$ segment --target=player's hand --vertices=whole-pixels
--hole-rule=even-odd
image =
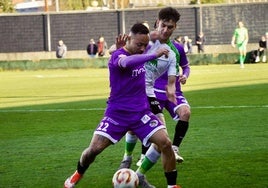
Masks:
[[[235,46],[234,42],[231,43],[232,47],[236,47]]]
[[[179,77],[179,81],[181,84],[185,84],[187,79],[188,78],[184,75],[180,75]]]
[[[157,57],[161,57],[161,56],[165,55],[166,59],[168,56],[169,50],[165,48],[161,47],[156,50],[156,55]]]
[[[120,34],[116,39],[116,49],[118,49],[124,46],[125,44],[126,46],[126,42],[129,36],[126,34],[122,34],[124,35]]]

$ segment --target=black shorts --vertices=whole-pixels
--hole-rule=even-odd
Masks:
[[[162,108],[161,110],[160,104],[156,98],[154,97],[148,97],[148,99],[150,106],[151,110],[153,114],[157,114],[162,113]]]

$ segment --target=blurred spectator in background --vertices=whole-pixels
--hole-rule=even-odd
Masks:
[[[257,51],[257,54],[255,62],[259,62],[262,56],[262,62],[266,62],[266,48],[267,44],[266,37],[264,36],[262,36],[259,42],[259,47]]]
[[[179,44],[183,44],[182,39],[182,37],[178,35],[178,37],[177,35],[174,39],[174,42]]]
[[[95,42],[94,39],[90,39],[89,43],[87,47],[87,52],[90,57],[95,57],[98,51],[98,47]]]
[[[66,55],[67,51],[67,47],[62,40],[59,40],[58,43],[56,50],[56,57],[59,58],[64,58]]]
[[[198,51],[198,53],[204,53],[204,48],[205,42],[206,40],[203,32],[201,32],[197,35],[196,39],[196,43]]]
[[[100,36],[98,42],[97,47],[98,45],[98,56],[102,57],[103,56],[105,55],[106,51],[108,48],[106,41],[105,41],[103,36]]]
[[[190,40],[188,36],[184,36],[183,44],[184,50],[186,54],[191,54],[192,52],[192,42],[191,38]]]

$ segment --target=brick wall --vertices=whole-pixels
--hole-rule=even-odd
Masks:
[[[147,20],[152,28],[160,8],[152,8],[148,9],[129,9],[122,11],[110,11],[77,12],[49,13],[49,20],[47,14],[20,14],[0,15],[0,53],[21,52],[29,52],[48,51],[51,45],[51,51],[55,51],[58,40],[63,40],[70,51],[81,50],[85,50],[90,38],[97,40],[100,35],[103,35],[109,46],[113,44],[117,34],[124,31],[128,32],[131,25],[138,21]],[[218,45],[229,44],[234,30],[239,20],[242,20],[249,31],[250,43],[257,43],[262,35],[268,31],[268,3],[249,3],[247,4],[223,5],[202,5],[202,27],[207,39],[207,45]],[[181,15],[181,20],[179,21],[178,28],[174,33],[173,38],[177,35],[186,35],[194,40],[196,35],[199,31],[200,26],[199,21],[200,11],[200,7],[196,6],[189,6],[185,7],[177,7]]]

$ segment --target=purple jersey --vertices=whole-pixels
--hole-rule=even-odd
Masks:
[[[115,110],[124,110],[136,112],[138,111],[142,111],[149,108],[146,94],[145,89],[145,72],[144,63],[136,65],[129,67],[123,68],[119,66],[119,59],[124,56],[128,56],[131,55],[122,48],[113,53],[108,64],[109,69],[110,85],[110,96],[108,99],[107,113],[110,113],[110,110],[114,111]]]
[[[121,47],[113,53],[108,63],[110,82],[110,97],[108,98],[106,112],[105,110],[105,115],[99,124],[94,133],[104,136],[114,143],[118,142],[123,137],[127,131],[133,131],[136,136],[142,141],[144,145],[149,145],[148,141],[153,134],[157,131],[166,128],[150,110],[147,97],[145,90],[145,70],[144,66],[145,62],[156,59],[156,55],[154,54],[131,55]]]

